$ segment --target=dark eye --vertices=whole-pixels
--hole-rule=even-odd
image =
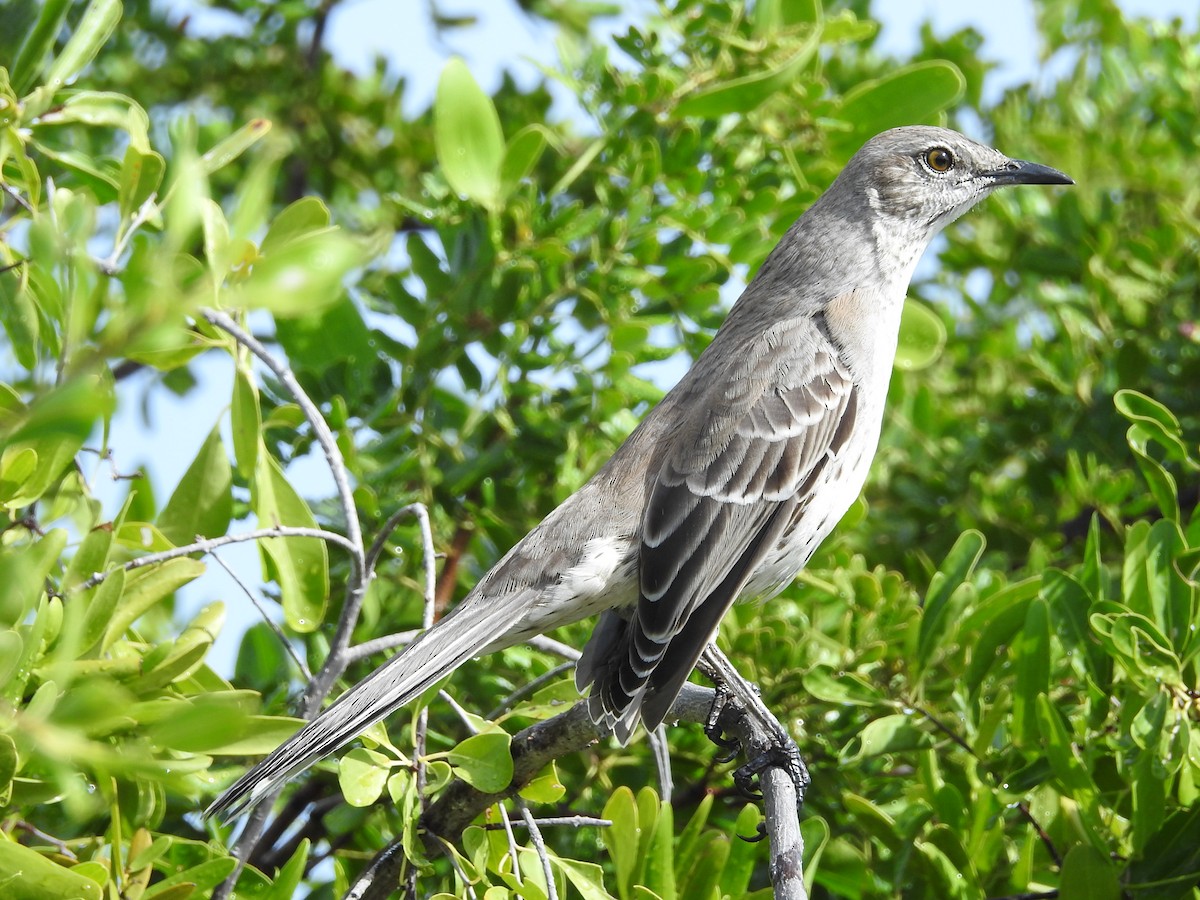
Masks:
[[[952,169],[955,163],[955,159],[953,153],[949,150],[943,147],[934,147],[925,152],[924,160],[930,169],[937,173],[944,173]]]

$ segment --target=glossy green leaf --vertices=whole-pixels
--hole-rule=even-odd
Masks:
[[[306,197],[289,204],[273,219],[267,233],[260,246],[260,253],[268,255],[312,233],[322,231],[330,227],[330,213],[324,202],[314,197]]]
[[[19,760],[15,744],[11,736],[7,734],[0,733],[0,804],[6,805],[11,801],[13,780],[18,770]],[[0,685],[5,684],[6,678],[0,676]]]
[[[120,602],[106,628],[102,649],[108,649],[132,624],[152,607],[174,593],[178,589],[201,575],[207,569],[202,562],[186,557],[180,557],[137,569],[125,575],[125,587]]]
[[[1012,696],[1015,728],[1025,741],[1036,742],[1039,731],[1037,715],[1037,704],[1039,699],[1047,694],[1050,688],[1050,619],[1046,602],[1036,597],[1028,606],[1024,624],[1012,643],[1012,654],[1016,675],[1016,680]]]
[[[366,807],[371,805],[381,796],[391,771],[391,759],[380,752],[356,747],[341,757],[339,768],[339,784],[347,803],[355,807]]]
[[[96,882],[60,865],[34,850],[4,837],[0,842],[0,885],[3,889],[6,900],[94,900],[99,900],[103,895],[101,885]]]
[[[37,306],[34,295],[29,285],[29,271],[26,265],[18,265],[0,273],[0,324],[9,337],[9,344],[18,363],[26,369],[33,369],[37,363],[40,326]],[[4,454],[8,456],[8,447]]]
[[[328,592],[328,556],[324,541],[314,538],[285,537],[261,540],[259,544],[267,576],[279,584],[284,612],[289,627],[300,632],[310,632],[319,626],[324,617]],[[276,525],[315,528],[317,523],[307,505],[287,480],[279,466],[266,450],[260,446],[252,493],[252,504],[261,529]]]
[[[918,659],[921,667],[928,663],[934,650],[945,635],[950,623],[947,617],[955,591],[964,584],[974,569],[984,549],[985,541],[981,532],[969,530],[962,533],[931,580],[926,596],[918,641]]]
[[[89,64],[110,36],[121,18],[122,10],[120,0],[91,0],[67,44],[55,59],[47,72],[45,80],[48,89],[54,91],[74,78],[85,66]]]
[[[491,99],[481,90],[464,62],[454,57],[445,66],[439,80],[434,108],[435,141],[438,161],[449,184],[457,192],[489,208],[497,207],[501,199],[501,169],[505,148],[500,120]]]
[[[234,388],[231,407],[231,427],[234,456],[238,472],[245,480],[251,478],[255,470],[262,426],[257,386],[247,369],[240,365],[235,368]]]
[[[838,117],[850,125],[854,141],[858,142],[892,127],[921,123],[933,123],[937,114],[949,108],[961,98],[965,89],[965,79],[956,66],[943,60],[928,60],[903,66],[882,77],[861,83],[845,94]]]
[[[520,796],[530,802],[548,804],[556,803],[564,796],[566,789],[559,777],[556,767],[552,762],[544,773],[533,779],[520,790]]]
[[[28,32],[11,67],[11,78],[13,90],[21,96],[33,87],[46,59],[59,34],[72,3],[68,0],[43,0],[36,23]]]
[[[79,91],[70,96],[52,113],[43,116],[43,121],[55,124],[80,123],[95,127],[104,127],[120,129],[128,135],[130,150],[140,154],[150,154],[149,133],[149,119],[144,109],[130,98],[114,92],[88,91]]]
[[[204,174],[209,175],[228,165],[265,137],[271,128],[271,122],[262,118],[250,120],[201,156],[199,161],[200,167]]]
[[[906,752],[930,745],[930,736],[916,724],[912,715],[896,714],[881,717],[869,722],[843,749],[839,755],[846,762],[851,763],[886,753]]]
[[[119,177],[118,204],[122,220],[128,220],[140,210],[142,206],[154,196],[160,187],[165,171],[165,161],[161,155],[151,150],[140,151],[131,145],[126,151],[122,164]]]
[[[550,133],[544,126],[534,124],[525,127],[512,136],[506,146],[500,168],[500,198],[507,198],[514,192],[522,180],[529,176],[540,159],[546,147]]]
[[[214,537],[224,535],[229,527],[233,511],[231,466],[218,428],[214,427],[184,474],[159,516],[157,524],[162,533],[176,546],[185,546],[200,537]]]
[[[509,786],[513,777],[513,763],[509,748],[511,739],[508,734],[501,732],[485,732],[468,737],[447,753],[447,759],[454,768],[456,774],[469,784],[486,793],[500,792]]]
[[[637,865],[639,828],[638,811],[633,793],[627,786],[619,786],[611,794],[601,813],[602,817],[612,822],[611,827],[601,830],[600,836],[615,866],[618,896],[624,900],[632,895],[633,877]]]
[[[336,228],[300,236],[276,248],[271,254],[259,257],[253,264],[249,277],[231,293],[236,304],[248,308],[263,308],[279,315],[309,314],[335,303],[344,295],[343,279],[364,260],[364,246],[347,234]]]

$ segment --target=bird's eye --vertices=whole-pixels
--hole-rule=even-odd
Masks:
[[[924,156],[924,161],[931,170],[937,173],[944,173],[952,169],[955,163],[955,157],[951,151],[943,147],[935,147],[928,150]]]

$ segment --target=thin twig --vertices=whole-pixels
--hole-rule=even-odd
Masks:
[[[423,503],[415,502],[398,509],[386,520],[367,552],[365,559],[367,570],[373,572],[390,536],[399,523],[406,518],[416,517],[421,528],[424,547],[424,560],[426,580],[426,593],[431,593],[429,586],[431,580],[436,588],[435,560],[436,556],[434,549],[430,523],[427,509]]]
[[[305,661],[299,655],[279,625],[269,615],[266,609],[261,603],[257,596],[222,558],[217,552],[210,554],[242,590],[260,614],[263,620],[276,635],[280,643],[296,665],[305,680],[310,680],[312,676]]]
[[[550,860],[541,832],[527,805],[518,795],[514,800],[529,831],[530,837],[540,859],[546,883],[547,896],[548,900],[558,900],[558,895]]]
[[[524,880],[522,876],[519,853],[510,817],[503,803],[497,805],[502,821],[497,825],[503,828],[506,834],[509,855],[513,865],[513,875],[518,884],[523,884]]]
[[[351,550],[350,544],[344,536],[324,529],[295,526],[276,525],[270,528],[212,538],[200,539],[191,544],[134,558],[126,562],[118,568],[129,571],[196,553],[208,554],[223,546],[244,542],[286,537],[318,538]],[[117,568],[95,573],[71,589],[77,591],[87,590],[100,584],[113,574]]]
[[[577,815],[573,816],[539,817],[534,818],[539,827],[547,827],[564,826],[577,828],[582,827],[612,827],[613,821],[607,819],[589,816]],[[485,823],[482,827],[486,830],[499,830],[505,827],[502,823]],[[523,821],[514,824],[524,825]]]
[[[576,662],[580,659],[582,655],[580,651],[561,642],[543,635],[538,635],[528,639],[526,643],[535,649],[558,656],[562,658]]]
[[[360,661],[365,658],[392,648],[409,644],[422,633],[419,628],[380,637],[352,646],[346,650],[346,656],[347,664]]]
[[[8,196],[28,213],[34,213],[35,211],[33,207],[17,190],[7,183],[0,181],[0,187]]]

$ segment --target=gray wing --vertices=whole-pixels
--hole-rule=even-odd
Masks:
[[[737,364],[736,376],[723,392],[711,389],[695,392],[701,407],[687,412],[689,424],[680,430],[651,487],[644,512],[639,568],[640,598],[633,618],[615,635],[612,622],[605,629],[614,651],[603,671],[597,672],[591,700],[593,714],[613,725],[619,737],[626,738],[640,716],[650,728],[660,723],[721,619],[759,566],[807,514],[823,514],[810,506],[813,495],[854,428],[857,405],[853,378],[814,323],[807,320],[777,327]]]

